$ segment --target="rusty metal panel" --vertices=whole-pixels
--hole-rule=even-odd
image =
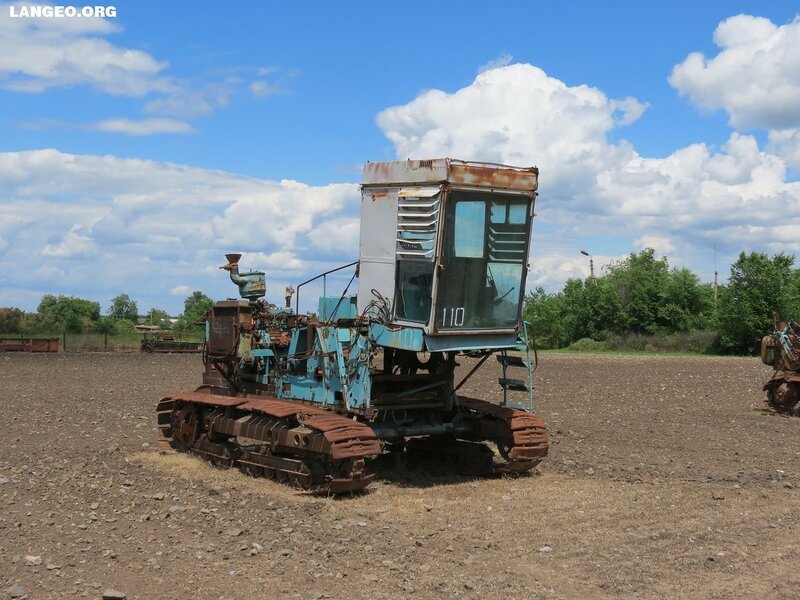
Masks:
[[[58,352],[59,342],[58,338],[32,338],[27,340],[26,351],[33,352]]]
[[[364,186],[382,185],[387,186],[397,186],[409,184],[439,184],[448,183],[455,186],[464,186],[532,192],[538,188],[538,169],[534,167],[516,167],[491,163],[471,162],[447,158],[427,160],[411,160],[369,163],[365,164],[362,182]]]
[[[45,352],[47,353],[59,351],[59,342],[58,338],[15,338],[11,339],[4,339],[0,340],[0,351],[13,352],[34,352],[38,353]]]
[[[506,189],[532,192],[538,188],[538,171],[537,167],[521,168],[483,163],[462,162],[453,160],[450,164],[448,182],[454,185],[459,185]]]
[[[415,160],[365,163],[362,182],[364,185],[379,184],[428,183],[446,182],[448,169],[448,159],[436,159],[432,160]]]
[[[425,187],[406,187],[399,190],[398,195],[399,199],[408,198],[430,198],[441,192],[441,186],[427,186]]]
[[[286,417],[291,415],[295,415],[303,410],[304,406],[289,403],[276,399],[267,398],[263,399],[250,399],[239,407],[244,410],[259,412],[281,418]]]
[[[240,341],[240,333],[252,331],[252,308],[244,301],[220,301],[215,304],[210,314],[212,324],[210,328],[211,334],[208,341],[208,352],[211,357],[221,357],[226,358],[235,354]]]
[[[182,393],[173,394],[162,399],[162,402],[169,400],[175,401],[190,402],[205,405],[231,407],[238,406],[247,403],[247,399],[240,397],[225,396],[210,394],[202,392],[180,392]]]
[[[13,352],[20,352],[25,351],[25,340],[21,339],[0,339],[0,351]]]

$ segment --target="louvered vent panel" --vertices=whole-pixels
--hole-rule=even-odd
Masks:
[[[440,199],[437,195],[430,197],[399,197],[396,246],[396,254],[398,258],[412,258],[434,260],[440,204]]]
[[[489,260],[499,262],[508,261],[519,262],[524,260],[526,248],[527,234],[527,230],[525,225],[491,223],[489,230]]]

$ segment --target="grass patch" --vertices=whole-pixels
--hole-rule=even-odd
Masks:
[[[567,350],[574,352],[605,352],[609,350],[609,346],[604,341],[600,341],[589,338],[582,338],[570,345]]]
[[[623,336],[611,335],[601,340],[582,338],[561,351],[574,352],[599,353],[635,353],[708,355],[719,354],[719,337],[716,332],[706,331],[695,331],[664,335],[654,335],[632,334]]]

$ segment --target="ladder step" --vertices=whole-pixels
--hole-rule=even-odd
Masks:
[[[497,354],[496,357],[499,363],[514,367],[522,367],[529,368],[529,362],[521,357],[516,355],[507,355]]]
[[[507,402],[507,403],[501,405],[510,408],[524,411],[528,412],[530,408],[528,405],[520,403]]]
[[[501,387],[507,390],[528,392],[528,388],[524,381],[519,379],[501,378],[498,380]]]

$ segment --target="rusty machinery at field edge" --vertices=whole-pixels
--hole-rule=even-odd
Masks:
[[[773,367],[775,371],[771,379],[765,384],[763,389],[767,392],[766,404],[773,410],[779,413],[800,416],[800,324],[791,319],[787,322],[780,321],[776,314],[774,320],[774,332],[762,338],[760,355],[763,363]]]

